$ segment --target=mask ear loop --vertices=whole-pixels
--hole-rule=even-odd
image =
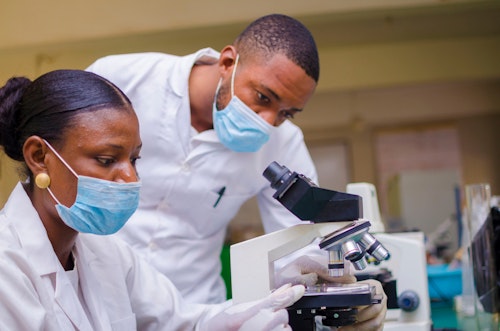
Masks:
[[[49,148],[58,158],[72,173],[77,179],[78,177],[78,175],[76,173],[69,165],[60,155],[44,138],[43,140]]]
[[[234,82],[236,69],[238,62],[239,58],[239,54],[237,54],[234,67],[232,74],[231,81],[231,97],[235,96],[234,95]],[[222,78],[220,78],[220,79],[217,86],[214,98],[214,102],[216,102],[218,93],[221,85],[222,83]]]
[[[231,83],[231,97],[235,96],[234,95],[234,82],[236,70],[239,58],[239,54],[237,54],[233,70],[232,74]]]
[[[43,140],[47,146],[58,158],[70,171],[78,180],[78,176],[76,173],[69,165],[60,155],[44,138]],[[61,204],[57,198],[55,196],[51,190],[50,187],[47,187],[48,192],[57,203],[57,204],[61,205]]]

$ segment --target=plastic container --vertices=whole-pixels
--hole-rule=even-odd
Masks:
[[[462,293],[462,272],[460,268],[454,269],[450,269],[446,263],[441,265],[428,265],[427,268],[429,295],[431,302],[447,302],[451,304],[453,303],[453,298]]]

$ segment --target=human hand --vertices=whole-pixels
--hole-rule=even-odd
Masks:
[[[379,331],[383,330],[384,322],[387,311],[387,297],[384,291],[380,282],[372,279],[367,279],[369,280],[361,281],[358,283],[367,283],[375,287],[377,295],[381,294],[383,296],[382,300],[380,304],[374,304],[367,306],[358,307],[357,322],[351,325],[340,327],[337,331]]]
[[[301,284],[306,286],[311,286],[319,282],[338,283],[354,283],[357,279],[350,274],[346,274],[340,277],[333,277],[329,275],[327,267],[328,263],[326,256],[315,256],[303,255],[294,260],[276,272],[275,283],[276,287],[289,283],[294,284]]]
[[[292,330],[288,323],[288,312],[285,308],[291,305],[303,296],[305,290],[304,286],[300,285],[291,286],[291,284],[286,284],[275,291],[266,297],[262,299],[250,302],[233,305],[224,310],[209,320],[203,328],[204,331],[272,331],[285,330],[290,331]]]
[[[357,281],[353,275],[345,274],[341,277],[333,277],[329,275],[327,267],[327,256],[305,255],[292,261],[277,272],[276,277],[276,286],[286,283],[298,284],[302,284],[306,286],[311,286],[319,282],[336,283],[353,283]],[[358,307],[357,321],[355,324],[339,328],[339,331],[351,331],[356,330],[363,331],[382,330],[387,310],[387,297],[382,288],[381,283],[375,280],[366,280],[358,283],[367,283],[376,288],[376,294],[382,295],[382,302],[379,304],[374,304],[367,306]]]

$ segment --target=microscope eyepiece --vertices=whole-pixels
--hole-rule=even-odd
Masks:
[[[292,176],[292,172],[285,166],[280,166],[277,162],[273,162],[263,171],[263,176],[270,182],[273,189],[279,189],[282,184],[286,182],[289,177]]]

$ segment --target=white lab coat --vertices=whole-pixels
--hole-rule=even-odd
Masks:
[[[198,327],[196,323],[203,320],[209,312],[209,306],[185,304],[170,281],[137,256],[128,246],[113,237],[78,234],[74,251],[81,289],[88,313],[86,313],[79,300],[78,295],[54,253],[46,232],[36,211],[20,183],[15,188],[0,215],[0,330],[169,330],[193,330]]]
[[[131,100],[139,118],[143,148],[137,165],[139,174],[143,183],[139,208],[132,218],[118,234],[142,254],[151,263],[169,278],[189,301],[207,303],[222,302],[225,298],[225,286],[220,276],[221,266],[219,256],[225,237],[226,227],[245,201],[257,195],[258,202],[265,231],[270,232],[301,222],[272,197],[275,191],[261,174],[273,160],[316,181],[317,175],[299,128],[288,121],[273,130],[269,141],[256,153],[236,153],[226,148],[220,143],[214,130],[197,133],[191,125],[188,89],[188,80],[192,66],[195,62],[215,63],[220,54],[211,49],[202,49],[196,53],[182,57],[158,53],[129,54],[105,57],[96,62],[87,69],[109,79],[125,92]],[[220,190],[224,187],[225,191],[217,205]]]

